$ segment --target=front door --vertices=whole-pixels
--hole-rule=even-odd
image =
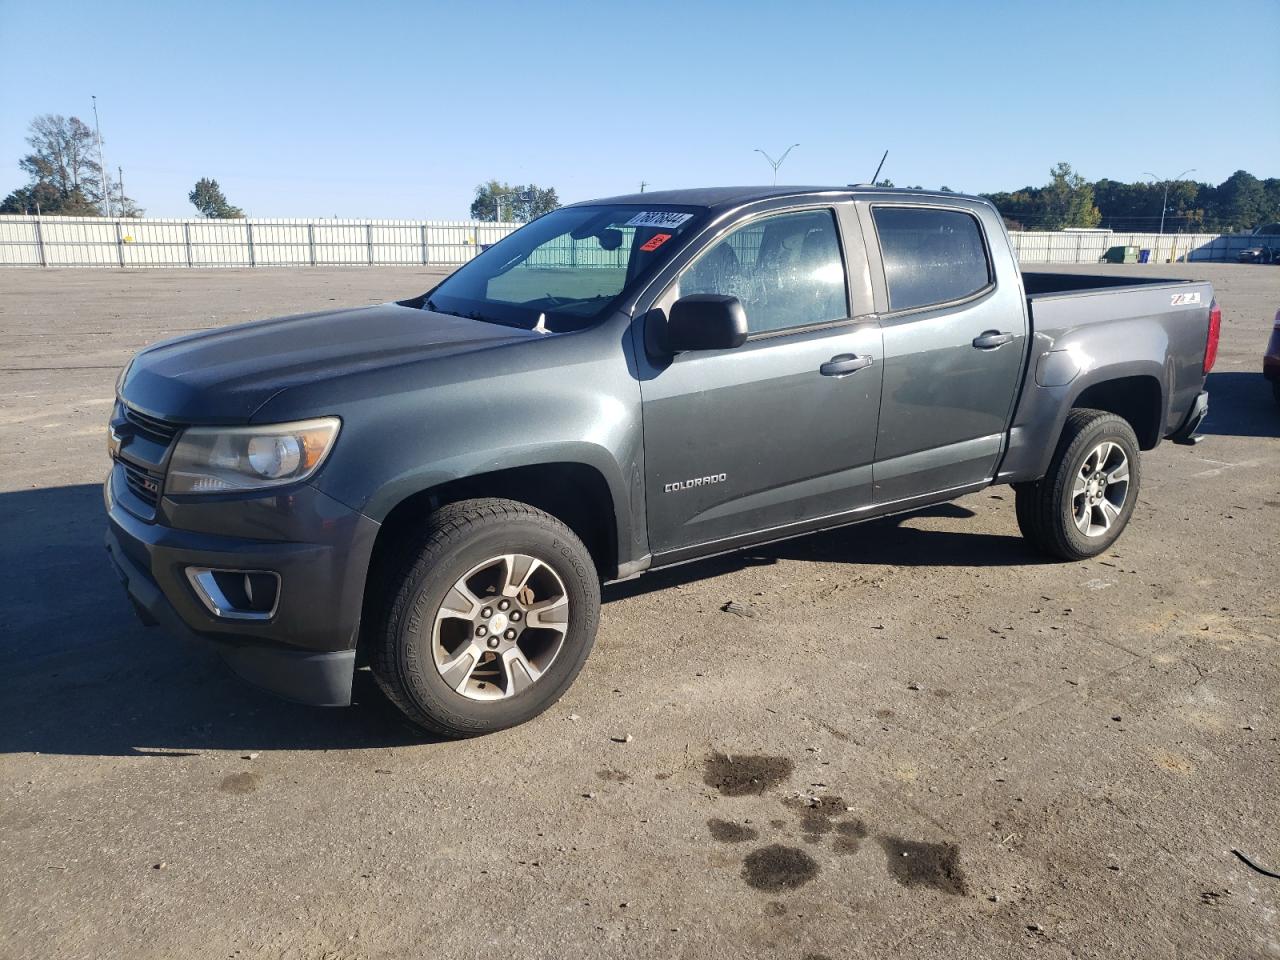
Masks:
[[[730,547],[794,526],[865,506],[871,500],[871,478],[882,371],[881,334],[876,320],[851,318],[845,262],[834,212],[828,208],[814,208],[754,218],[732,230],[695,260],[658,302],[658,313],[684,294],[713,293],[737,296],[744,305],[750,336],[737,350],[683,352],[642,382],[648,525],[651,551],[657,561]]]

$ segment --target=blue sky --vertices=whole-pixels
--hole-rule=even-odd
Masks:
[[[1065,159],[1087,176],[1133,180],[1149,170],[1167,177],[1194,166],[1196,178],[1217,183],[1241,167],[1263,177],[1280,175],[1280,2],[1061,3],[897,2],[889,3],[729,2],[449,3],[329,2],[95,3],[0,0],[0,195],[26,182],[17,165],[30,117],[47,111],[92,119],[91,94],[98,96],[108,167],[123,166],[126,188],[152,216],[191,215],[185,195],[200,176],[218,178],[230,200],[254,216],[464,217],[478,182],[490,177],[555,187],[566,202],[638,189],[770,181],[771,172],[755,146],[775,154],[799,141],[779,174],[782,183],[843,183],[869,179],[885,147],[890,151],[884,174],[896,182],[985,192],[1045,182],[1050,165]]]

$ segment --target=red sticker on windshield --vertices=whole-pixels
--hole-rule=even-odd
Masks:
[[[641,252],[651,252],[655,250],[672,237],[672,234],[666,233],[657,233],[640,247]]]

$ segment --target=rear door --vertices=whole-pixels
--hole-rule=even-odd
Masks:
[[[873,317],[851,308],[839,220],[834,209],[824,206],[748,217],[712,241],[659,299],[651,315],[657,323],[679,296],[696,293],[736,295],[744,305],[750,336],[744,345],[734,350],[686,352],[660,362],[642,378],[648,529],[654,559],[671,560],[744,541],[869,504],[882,362],[879,326]],[[865,258],[855,216],[846,211],[857,242],[858,275],[865,279]],[[869,285],[862,286],[863,311],[869,311]]]
[[[877,249],[872,251],[873,275],[883,307],[884,378],[874,468],[875,503],[887,504],[961,487],[991,478],[1001,452],[1026,350],[1026,323],[1016,265],[1001,234],[991,243],[987,231],[1000,228],[998,222],[986,222],[983,209],[904,202],[870,202],[859,207]]]

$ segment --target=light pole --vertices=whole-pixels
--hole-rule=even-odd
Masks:
[[[1163,230],[1167,208],[1167,198],[1170,183],[1178,181],[1188,173],[1195,172],[1195,168],[1188,168],[1171,180],[1163,180],[1164,186],[1162,205],[1162,211],[1159,230],[1159,234],[1163,235]],[[1159,177],[1154,173],[1144,172],[1143,176],[1150,176],[1157,185],[1161,182]]]
[[[772,167],[773,171],[773,184],[776,185],[777,177],[777,171],[787,157],[790,151],[801,144],[796,143],[788,147],[776,161],[770,155],[760,148],[755,148],[754,152],[760,153]]]
[[[95,134],[98,148],[102,190],[106,207],[106,217],[112,217],[112,206],[109,185],[109,176],[104,159],[96,99],[96,95],[91,95],[95,120]]]
[[[522,191],[524,192],[501,194],[495,194],[495,216],[496,222],[502,222],[502,201],[513,198],[528,202],[533,200],[534,196],[532,191]]]

